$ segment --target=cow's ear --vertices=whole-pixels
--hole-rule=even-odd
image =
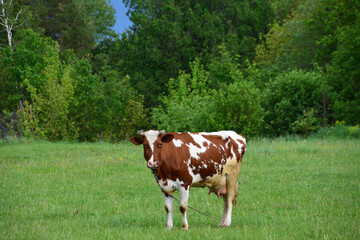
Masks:
[[[138,145],[144,144],[143,143],[143,139],[139,137],[135,136],[133,137],[131,137],[130,140],[133,144]]]
[[[165,143],[169,143],[174,137],[174,135],[172,134],[164,134],[166,135],[162,136],[161,141]]]

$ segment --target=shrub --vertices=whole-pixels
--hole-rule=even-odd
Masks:
[[[306,137],[308,137],[310,133],[311,133],[319,129],[320,125],[320,119],[315,116],[315,112],[312,108],[308,111],[304,111],[302,116],[299,116],[298,119],[291,124],[291,128],[294,133],[299,133]]]
[[[322,112],[322,103],[323,85],[322,74],[318,71],[307,72],[300,70],[295,70],[293,71],[284,73],[279,75],[273,80],[268,83],[264,91],[264,95],[262,99],[263,106],[267,109],[265,121],[267,125],[267,133],[271,136],[276,136],[289,134],[293,131],[292,126],[299,125],[300,122],[294,123],[296,121],[302,118],[304,111],[308,112],[312,109],[314,110],[315,114],[314,118],[319,118],[320,116],[316,114]]]
[[[170,79],[168,87],[169,89],[169,95],[164,97],[163,102],[164,105],[152,109],[152,124],[156,126],[159,129],[164,129],[170,131],[209,131],[210,129],[208,124],[209,110],[210,108],[212,91],[209,86],[208,72],[204,71],[204,66],[200,64],[200,59],[197,59],[190,64],[191,74],[181,72],[178,79]]]
[[[360,127],[359,125],[353,126],[349,126],[345,125],[345,121],[336,121],[335,125],[334,126],[321,128],[314,134],[313,135],[314,137],[327,138],[325,137],[338,138],[344,139],[349,138],[353,138],[360,139]]]
[[[209,124],[213,130],[219,130],[224,129],[233,130],[248,137],[253,137],[258,135],[261,129],[262,123],[263,125],[264,110],[261,106],[261,97],[260,90],[255,87],[252,83],[242,79],[239,79],[232,84],[225,85],[212,95],[212,107],[209,113],[212,117],[208,118],[210,122]]]

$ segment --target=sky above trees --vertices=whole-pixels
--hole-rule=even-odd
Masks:
[[[113,28],[116,32],[120,34],[130,27],[132,23],[131,22],[126,14],[126,13],[128,10],[125,6],[125,4],[120,0],[111,0],[111,2],[114,7],[116,11],[116,15],[115,13],[116,18],[116,22]]]

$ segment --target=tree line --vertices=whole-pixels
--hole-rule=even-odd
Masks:
[[[160,128],[169,131],[214,131],[229,128],[250,137],[295,134],[307,135],[323,126],[333,125],[337,120],[349,125],[357,125],[360,121],[360,17],[360,2],[347,0],[240,0],[236,1],[160,0],[123,0],[128,8],[128,15],[133,24],[121,35],[111,30],[115,22],[115,11],[110,2],[94,0],[41,1],[35,0],[0,0],[0,104],[2,133],[47,139],[52,141],[63,140],[96,141],[119,141],[133,134],[139,129]]]

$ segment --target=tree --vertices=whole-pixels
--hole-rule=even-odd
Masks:
[[[10,47],[5,48],[0,52],[1,56],[0,63],[0,73],[1,79],[0,84],[2,91],[0,91],[0,110],[6,109],[8,111],[13,112],[17,110],[19,101],[28,100],[31,104],[32,100],[24,84],[24,80],[26,80],[33,86],[42,91],[43,86],[42,82],[44,78],[44,70],[49,63],[49,61],[53,61],[57,57],[58,53],[54,49],[52,40],[48,38],[42,38],[31,29],[27,29],[18,31],[18,38],[22,39],[13,51],[11,51]]]
[[[298,69],[308,70],[308,71],[313,69],[314,52],[318,50],[317,42],[320,38],[318,33],[308,26],[308,22],[312,18],[312,13],[316,7],[316,2],[310,1],[304,1],[303,3],[298,5],[282,22],[276,22],[271,24],[271,28],[267,34],[261,36],[262,42],[256,48],[256,53],[255,62],[258,66],[276,69],[283,71]]]
[[[114,37],[114,32],[110,29],[115,23],[115,11],[114,9],[107,0],[91,0],[87,1],[79,0],[58,1],[52,0],[47,1],[32,1],[28,3],[34,13],[38,18],[38,27],[45,29],[45,35],[50,37],[58,42],[60,47],[60,51],[62,52],[67,49],[73,49],[77,55],[81,57],[86,56],[87,58],[90,51],[98,41],[102,40],[107,37]]]
[[[269,1],[252,0],[230,1],[159,1],[125,0],[126,5],[129,9],[128,16],[134,24],[129,32],[125,35],[119,41],[114,62],[118,64],[118,70],[130,75],[132,84],[145,98],[148,107],[158,105],[162,93],[167,90],[163,88],[170,78],[176,78],[181,70],[189,72],[190,68],[189,63],[199,56],[206,67],[215,53],[216,54],[218,45],[223,45],[235,54],[241,55],[243,60],[254,57],[254,49],[260,32],[266,32],[268,24],[272,17],[272,13]]]
[[[47,59],[47,65],[44,70],[43,74],[43,78],[41,82],[41,87],[36,86],[35,84],[27,79],[23,82],[31,96],[32,102],[25,105],[25,110],[21,109],[19,111],[21,118],[20,125],[21,123],[25,136],[30,137],[36,135],[41,136],[51,141],[73,139],[77,139],[77,129],[69,114],[69,109],[73,99],[75,84],[70,75],[71,71],[71,66],[61,64],[58,54],[58,48],[57,44],[53,44],[52,53]]]
[[[359,17],[353,25],[344,26],[340,28],[337,35],[337,39],[339,46],[332,54],[333,58],[331,64],[326,67],[328,72],[327,77],[328,83],[332,89],[333,94],[331,98],[333,101],[333,117],[338,120],[345,121],[346,123],[355,125],[360,124],[360,86],[359,82],[360,76],[360,57],[358,53],[360,52],[360,13]]]
[[[360,31],[360,5],[359,1],[353,1],[343,0],[339,1],[333,0],[320,0],[317,4],[313,12],[312,19],[308,22],[308,26],[320,35],[318,42],[318,49],[315,53],[315,60],[323,69],[326,73],[327,83],[332,91],[329,95],[330,107],[332,110],[331,116],[334,120],[344,120],[349,124],[360,124],[360,85],[359,87],[360,71],[359,67],[360,61],[358,52],[360,52],[360,41],[359,37]]]
[[[23,26],[26,22],[26,8],[20,8],[17,6],[13,6],[15,5],[12,0],[6,1],[8,0],[0,0],[0,26],[4,27],[6,32],[7,39],[8,45],[12,51],[13,49],[13,31]]]
[[[171,79],[169,82],[169,95],[164,98],[164,106],[160,106],[153,109],[152,122],[156,127],[170,131],[215,131],[227,129],[236,131],[250,137],[258,136],[263,122],[264,111],[260,104],[260,93],[259,89],[255,87],[253,83],[244,79],[242,73],[237,65],[233,62],[227,62],[227,56],[228,55],[224,54],[225,59],[220,63],[222,68],[228,67],[227,72],[230,79],[230,83],[222,83],[217,90],[212,89],[210,84],[211,72],[205,71],[204,66],[200,64],[200,60],[196,59],[191,65],[191,73],[182,72],[177,80]],[[222,65],[223,61],[228,63],[226,66]]]
[[[191,68],[191,73],[187,73],[182,71],[177,79],[170,79],[168,85],[168,90],[169,94],[163,98],[163,102],[164,106],[160,106],[153,108],[152,120],[152,124],[161,129],[168,129],[168,131],[210,131],[211,127],[207,123],[207,114],[209,114],[209,107],[211,103],[211,99],[212,91],[210,87],[209,76],[208,72],[205,71],[204,66],[200,63],[200,59],[198,58],[190,64]]]

